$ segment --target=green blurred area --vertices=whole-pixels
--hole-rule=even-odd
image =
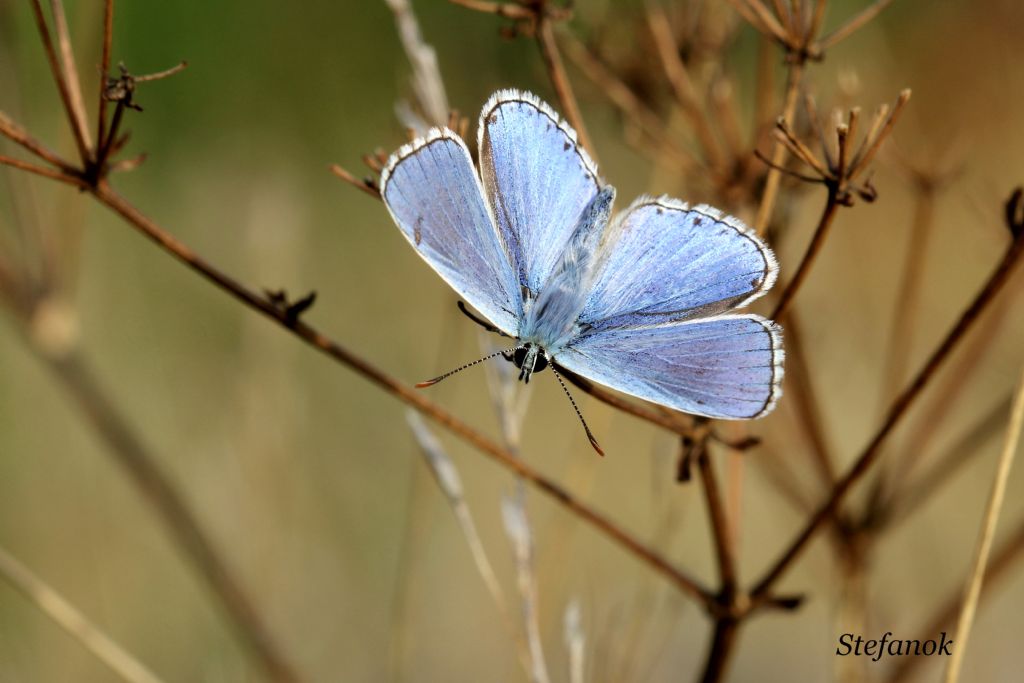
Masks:
[[[312,681],[415,680],[527,680],[445,501],[426,472],[398,402],[241,306],[173,260],[87,196],[5,171],[0,196],[0,249],[27,259],[17,226],[52,234],[86,358],[103,386],[184,491],[299,669]],[[140,85],[127,154],[148,153],[144,166],[113,181],[125,196],[204,257],[251,286],[319,294],[307,320],[405,382],[424,379],[479,355],[478,330],[454,309],[454,296],[403,240],[381,205],[328,173],[332,161],[358,171],[362,154],[405,142],[395,103],[408,95],[409,66],[383,1],[118,3],[113,56],[138,74],[162,70],[185,58],[190,67],[172,79]],[[46,368],[31,354],[14,319],[0,314],[0,544],[39,574],[167,681],[258,681],[259,671],[200,580]],[[895,136],[900,156],[924,163],[953,144],[962,149],[963,171],[939,196],[913,347],[916,368],[984,279],[1006,243],[1000,202],[1024,176],[1024,49],[1017,36],[1024,14],[1013,0],[899,2],[809,70],[813,90],[828,103],[853,72],[865,114],[910,86],[915,96]],[[844,210],[798,305],[829,440],[845,463],[857,453],[880,420],[882,368],[914,202],[913,188],[891,155],[882,155],[875,178],[879,202]],[[531,492],[544,642],[555,680],[566,680],[561,616],[570,598],[582,604],[590,680],[681,680],[700,668],[709,634],[695,605],[548,499]],[[672,437],[584,397],[583,410],[609,457],[596,459],[555,382],[535,383],[522,451],[533,464],[709,582],[715,567],[700,490],[672,482],[677,444]],[[994,434],[973,466],[919,515],[883,541],[873,559],[871,630],[910,637],[965,573],[999,440]],[[743,632],[731,680],[826,680],[833,672],[840,572],[822,539],[783,585],[812,597],[798,613],[760,617]],[[533,40],[501,40],[498,20],[436,0],[415,2],[425,38],[436,47],[451,104],[471,118],[494,89],[519,86],[556,103]],[[27,3],[0,0],[0,108],[64,154],[74,153]],[[0,581],[0,681],[107,681],[110,672]],[[998,335],[965,384],[948,421],[933,426],[936,451],[1007,394],[1021,364],[1020,276],[1011,282]],[[619,188],[620,205],[642,191],[686,196],[686,189],[624,142],[622,123],[601,92],[570,67],[607,179]],[[743,468],[742,575],[756,577],[802,524],[753,463]],[[1017,577],[999,587],[975,628],[964,680],[1013,681],[1024,581]],[[441,435],[461,473],[488,551],[510,597],[515,591],[512,555],[501,525],[499,502],[514,480],[460,442]],[[481,371],[430,389],[430,397],[491,436],[500,433]],[[66,3],[85,88],[96,92],[102,2]],[[750,427],[809,484],[814,478],[785,397],[777,414]],[[786,205],[786,238],[777,246],[784,279],[799,260],[824,198],[812,190]],[[747,27],[729,60],[749,111],[757,40]],[[570,29],[585,36],[624,3],[580,1]],[[1004,532],[1024,515],[1019,467],[1003,517]],[[827,25],[834,26],[866,3],[830,2]]]

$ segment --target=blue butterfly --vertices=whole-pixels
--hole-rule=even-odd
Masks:
[[[485,317],[484,327],[517,340],[514,347],[499,353],[518,367],[522,381],[550,366],[563,387],[559,367],[630,395],[688,413],[715,418],[752,419],[770,413],[781,392],[783,353],[779,326],[757,315],[730,313],[763,295],[775,283],[778,267],[770,248],[741,222],[705,205],[693,207],[672,198],[641,196],[613,219],[610,215],[616,189],[600,180],[595,164],[577,142],[575,131],[535,95],[514,90],[496,92],[483,107],[478,127],[479,175],[464,141],[449,129],[435,129],[392,154],[381,175],[381,195],[394,221],[421,257],[462,297]],[[419,385],[427,386],[496,354]],[[601,449],[583,421],[590,443]]]

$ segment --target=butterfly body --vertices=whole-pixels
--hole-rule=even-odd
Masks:
[[[518,343],[504,356],[518,367],[523,381],[545,368],[564,369],[632,395],[690,413],[730,419],[758,418],[771,410],[780,393],[783,354],[778,326],[756,315],[731,313],[762,295],[774,282],[778,269],[769,247],[738,221],[706,206],[693,207],[669,198],[641,197],[613,218],[614,189],[599,178],[595,165],[576,142],[575,133],[546,105],[529,93],[499,90],[483,108],[478,135],[479,173],[463,140],[447,129],[437,129],[393,154],[382,174],[380,192],[393,218],[416,252],[499,332]]]

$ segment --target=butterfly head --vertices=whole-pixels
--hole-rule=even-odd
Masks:
[[[539,346],[529,342],[502,354],[505,359],[521,370],[518,378],[528,384],[533,373],[541,371],[548,367],[550,360],[547,352]]]

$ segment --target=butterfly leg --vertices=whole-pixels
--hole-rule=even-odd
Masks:
[[[475,314],[468,309],[463,301],[459,300],[457,303],[459,310],[468,318],[489,332],[496,333],[503,337],[511,338],[509,335]]]

